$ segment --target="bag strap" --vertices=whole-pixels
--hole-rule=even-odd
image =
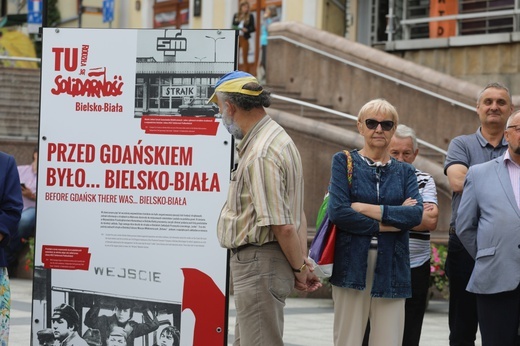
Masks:
[[[323,221],[324,221],[327,210],[329,195],[328,190],[324,197],[324,199],[319,209],[318,214],[316,220],[316,230],[319,230]],[[351,189],[352,185],[353,160],[349,151],[347,150],[343,150],[346,156],[347,161],[346,166],[347,164],[347,179],[349,190]],[[329,183],[330,186],[330,180]]]
[[[353,161],[350,152],[347,150],[343,150],[344,154],[345,153],[347,160],[347,177],[349,189],[352,187],[352,183],[353,165]]]

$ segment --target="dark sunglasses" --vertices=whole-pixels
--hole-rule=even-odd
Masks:
[[[376,120],[372,119],[367,119],[366,118],[365,123],[368,129],[375,130],[380,124],[383,131],[390,131],[394,126],[394,122],[389,120],[380,122]]]

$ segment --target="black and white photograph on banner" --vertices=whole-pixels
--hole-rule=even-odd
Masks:
[[[133,345],[156,345],[167,344],[171,340],[173,345],[180,345],[180,321],[181,307],[180,303],[176,304],[145,301],[126,298],[103,296],[95,293],[77,292],[68,292],[64,289],[62,303],[57,304],[61,299],[54,299],[56,306],[52,307],[51,322],[51,328],[46,328],[36,332],[40,343],[47,343],[51,345],[57,343],[61,344],[65,340],[81,343],[81,338],[89,345]],[[60,289],[56,289],[57,294]]]
[[[163,30],[44,28],[43,32],[38,179],[38,204],[32,316],[32,341],[35,345],[52,334],[56,343],[74,338],[81,345],[110,345],[118,340],[129,345],[225,345],[227,341],[228,252],[219,245],[215,231],[221,204],[225,201],[233,155],[233,139],[222,125],[216,107],[206,105],[215,83],[221,76],[235,69],[237,36],[234,30]],[[63,322],[61,316],[72,317],[75,323]]]
[[[159,115],[204,116],[208,117],[220,116],[218,108],[215,104],[207,102],[214,90],[215,78],[222,76],[222,71],[232,71],[235,63],[233,56],[228,53],[235,49],[235,32],[227,30],[218,30],[210,32],[195,30],[166,29],[162,30],[144,30],[139,32],[136,73],[135,117],[140,117],[144,115]]]

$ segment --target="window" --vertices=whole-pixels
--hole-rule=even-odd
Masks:
[[[408,19],[426,18],[429,17],[430,7],[430,0],[413,0],[412,1],[408,1],[406,17]],[[411,28],[410,34],[412,39],[429,38],[429,23],[421,23],[413,26]]]
[[[484,18],[466,19],[460,21],[460,35],[469,35],[493,33],[508,32],[514,32],[514,27],[513,14],[504,16]],[[467,14],[483,12],[488,12],[506,10],[513,10],[515,0],[460,0],[460,14]]]
[[[173,27],[178,29],[189,24],[189,1],[185,0],[156,0],[153,7],[154,13],[154,28]]]
[[[136,84],[135,99],[135,103],[134,107],[137,109],[142,109],[144,104],[143,102],[144,94],[144,88],[143,84]]]

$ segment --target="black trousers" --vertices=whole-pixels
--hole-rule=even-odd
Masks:
[[[465,291],[474,266],[474,261],[455,234],[449,234],[448,253],[446,263],[446,270],[449,281],[449,322],[450,334],[449,338],[450,342],[450,346],[474,346],[475,342],[478,323],[478,315],[477,311],[476,294]]]
[[[405,305],[405,322],[403,340],[403,346],[419,346],[422,326],[427,303],[430,279],[430,264],[428,260],[423,265],[411,269],[412,297],[407,299]]]
[[[476,296],[479,319],[480,330],[482,339],[482,346],[493,346],[497,345],[504,346],[515,346],[519,345],[518,329],[520,321],[520,286],[515,289],[516,290],[494,294],[477,294]]]

